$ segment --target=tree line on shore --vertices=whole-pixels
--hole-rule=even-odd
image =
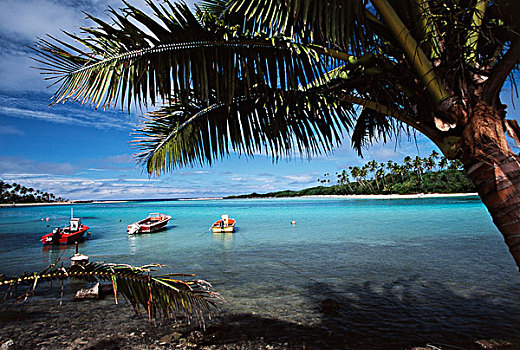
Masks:
[[[54,194],[35,189],[30,187],[28,188],[19,184],[14,182],[10,184],[0,180],[0,203],[42,203],[63,201],[67,200],[61,197],[56,197]]]
[[[322,185],[297,191],[287,190],[262,194],[254,193],[244,195],[227,197],[233,198],[276,197],[284,197],[314,195],[383,194],[446,193],[466,193],[475,192],[475,188],[472,182],[464,173],[462,163],[458,160],[449,160],[444,157],[440,157],[439,153],[434,150],[429,156],[424,158],[417,156],[413,158],[409,156],[405,156],[401,164],[390,160],[385,163],[374,160],[369,161],[362,166],[350,166],[340,172],[335,173],[336,183],[332,185],[331,174],[325,173],[323,178],[316,179]]]

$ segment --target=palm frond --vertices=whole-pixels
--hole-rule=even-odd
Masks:
[[[82,28],[86,36],[69,35],[84,46],[84,51],[57,39],[40,40],[35,49],[38,55],[37,60],[44,65],[43,69],[58,86],[53,102],[75,100],[103,107],[126,103],[129,109],[132,102],[145,107],[149,100],[154,106],[157,100],[168,101],[174,96],[178,97],[183,104],[188,104],[185,97],[188,91],[194,89],[202,101],[208,99],[210,90],[215,89],[215,97],[219,103],[230,103],[235,96],[246,95],[248,87],[239,84],[237,76],[243,77],[251,87],[256,84],[276,86],[280,84],[286,89],[296,89],[299,84],[313,79],[320,74],[320,66],[313,52],[301,45],[282,38],[270,38],[265,35],[241,35],[231,28],[225,27],[213,16],[205,16],[201,23],[184,3],[174,4],[167,0],[159,7],[149,0],[148,4],[154,11],[155,19],[129,5],[123,9],[124,16],[112,10],[111,15],[115,25],[110,25],[99,19],[89,16],[99,26],[94,28]]]
[[[143,126],[138,129],[135,144],[142,152],[137,157],[146,167],[150,174],[173,170],[178,166],[210,163],[215,159],[224,157],[232,151],[249,156],[262,152],[271,155],[275,161],[279,156],[304,155],[309,156],[329,151],[342,141],[342,132],[353,125],[353,111],[348,103],[342,103],[336,96],[321,94],[318,90],[300,91],[288,91],[266,88],[251,95],[235,99],[228,105],[216,103],[207,108],[200,104],[193,104],[186,108],[180,104],[172,104],[148,115]]]
[[[91,281],[111,281],[114,287],[114,295],[118,291],[128,300],[137,312],[142,308],[148,312],[150,318],[171,318],[178,315],[183,315],[203,323],[205,314],[215,307],[215,300],[219,297],[217,293],[210,291],[208,282],[200,280],[186,280],[185,277],[193,277],[193,275],[180,274],[152,275],[151,272],[162,265],[155,264],[139,267],[127,265],[90,262],[84,265],[76,264],[66,268],[57,261],[40,272],[27,273],[14,277],[7,277],[0,274],[0,287],[29,286],[29,294],[35,289],[38,283],[50,281],[71,279]]]
[[[365,41],[369,36],[363,31],[361,23],[365,23],[366,11],[362,0],[333,0],[329,1],[313,0],[275,0],[271,1],[255,0],[237,0],[230,2],[228,12],[230,16],[243,15],[247,20],[244,29],[261,32],[266,32],[273,36],[280,35],[291,37],[303,43],[312,43],[334,48],[340,48],[348,52],[350,48],[357,54],[363,51],[359,44],[362,37]]]
[[[229,0],[205,0],[198,2],[197,5],[200,10],[204,12],[209,13],[215,16],[220,17],[229,9]]]
[[[352,133],[351,138],[352,147],[357,151],[359,156],[363,155],[363,149],[366,148],[376,142],[380,141],[385,143],[395,135],[398,135],[398,129],[403,126],[392,118],[369,108],[364,108],[361,112],[356,120],[356,124]]]

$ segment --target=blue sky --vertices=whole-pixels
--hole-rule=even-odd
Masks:
[[[0,20],[0,95],[0,179],[44,190],[69,199],[120,199],[208,197],[289,189],[299,189],[316,185],[316,180],[326,173],[333,173],[354,165],[359,165],[370,159],[401,161],[405,155],[427,156],[435,146],[427,140],[419,136],[417,145],[405,139],[396,147],[395,142],[388,145],[375,145],[366,151],[364,160],[350,148],[348,138],[332,154],[306,159],[283,159],[274,164],[269,157],[258,155],[251,159],[233,155],[208,167],[186,168],[154,178],[149,178],[143,168],[136,164],[132,157],[136,150],[129,145],[132,130],[138,123],[138,113],[123,113],[118,110],[96,111],[88,106],[75,103],[62,104],[49,108],[49,100],[53,91],[43,79],[38,70],[30,68],[37,64],[28,58],[33,54],[28,47],[39,37],[49,34],[62,37],[61,30],[77,32],[79,26],[92,25],[85,20],[82,11],[102,17],[108,6],[120,7],[121,2],[114,0],[2,0]],[[143,7],[144,0],[137,0],[130,3]]]

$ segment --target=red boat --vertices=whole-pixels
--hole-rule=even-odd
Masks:
[[[128,234],[146,233],[150,233],[155,232],[165,227],[171,218],[171,216],[161,213],[151,213],[144,219],[127,226],[127,230]]]
[[[57,227],[51,233],[44,235],[41,239],[43,244],[71,244],[80,240],[81,240],[89,228],[81,223],[81,218],[71,218],[69,226],[62,228]]]

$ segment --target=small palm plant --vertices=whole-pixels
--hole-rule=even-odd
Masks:
[[[123,264],[116,264],[93,262],[82,265],[78,264],[66,267],[58,261],[50,265],[40,272],[26,273],[16,277],[7,277],[0,274],[0,287],[7,287],[6,297],[14,297],[18,300],[26,300],[33,292],[39,282],[61,281],[62,285],[65,280],[75,279],[93,282],[98,281],[111,281],[113,288],[115,301],[117,305],[117,292],[121,293],[129,302],[138,314],[143,307],[147,312],[149,319],[161,318],[170,319],[180,315],[186,316],[188,321],[195,320],[204,325],[205,315],[210,312],[212,308],[216,306],[215,301],[219,298],[218,294],[210,290],[211,285],[204,280],[186,280],[186,277],[194,277],[190,274],[176,274],[152,275],[151,273],[162,265],[155,264],[138,267]],[[27,291],[20,296],[14,293],[19,286],[28,286]]]

